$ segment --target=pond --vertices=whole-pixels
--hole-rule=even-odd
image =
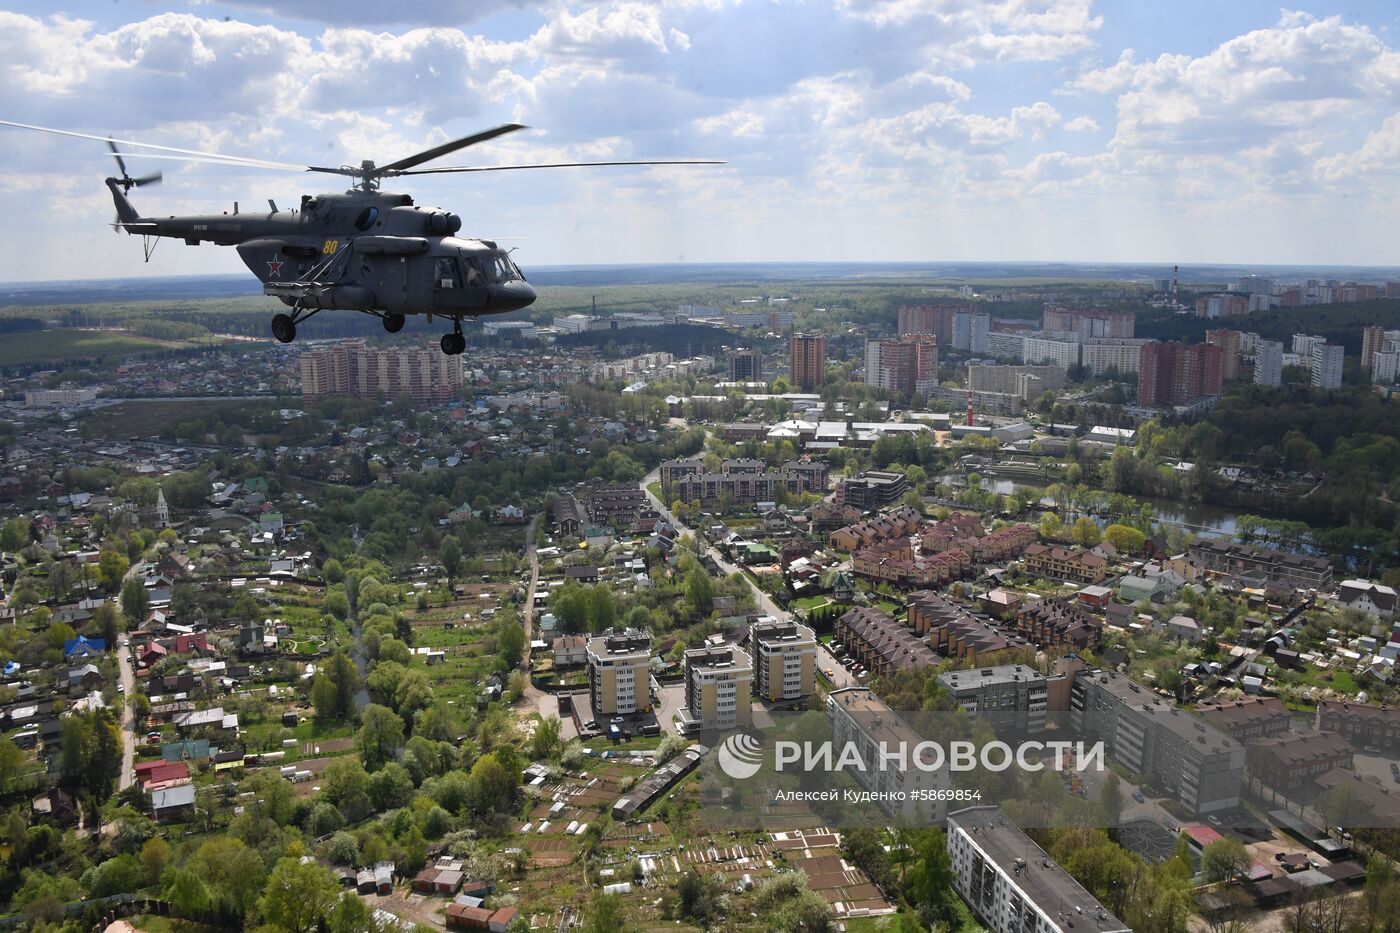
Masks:
[[[1228,508],[1198,503],[1188,503],[1150,497],[1136,497],[1139,502],[1152,505],[1158,523],[1176,526],[1197,534],[1221,537],[1233,537],[1236,531],[1238,513]],[[1016,486],[1031,485],[1014,479],[982,476],[982,488],[1004,495],[1010,495]],[[952,475],[943,477],[944,482],[959,481]],[[1062,517],[1071,520],[1078,514],[1071,512]],[[1053,499],[1042,499],[1042,504],[1053,505]]]

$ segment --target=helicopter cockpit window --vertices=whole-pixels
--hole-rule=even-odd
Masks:
[[[454,289],[458,287],[456,267],[451,258],[435,258],[435,265],[434,280],[438,288],[447,289]]]
[[[495,281],[502,282],[509,281],[520,278],[519,272],[511,261],[505,252],[497,252],[483,258],[483,262],[486,268],[488,277]]]
[[[370,229],[376,222],[378,215],[378,208],[374,206],[370,206],[361,211],[355,222],[356,228],[362,231]]]

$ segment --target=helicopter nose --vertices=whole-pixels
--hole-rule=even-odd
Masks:
[[[497,284],[492,290],[491,301],[491,306],[495,309],[506,311],[524,308],[532,304],[536,299],[537,295],[532,286],[526,282],[517,280]]]

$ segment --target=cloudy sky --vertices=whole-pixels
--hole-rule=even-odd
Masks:
[[[758,260],[1023,260],[1392,264],[1400,262],[1400,5],[1391,0],[1308,3],[1305,10],[1243,0],[786,0],[545,0],[0,0],[0,118],[231,154],[322,164],[392,159],[509,120],[532,128],[447,159],[450,164],[686,157],[727,159],[725,167],[566,170],[406,179],[390,187],[462,214],[469,234],[515,238],[521,265]],[[100,144],[0,128],[1,281],[240,271],[232,249],[166,242],[144,266],[138,239],[111,233],[112,207],[100,180],[113,169]],[[147,214],[202,213],[336,189],[332,178],[146,160],[131,156],[132,173],[164,169],[165,184],[134,193]]]

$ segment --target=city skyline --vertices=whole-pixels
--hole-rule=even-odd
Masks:
[[[18,89],[5,119],[236,154],[333,164],[371,158],[382,162],[493,124],[520,120],[535,129],[472,152],[479,164],[610,158],[721,158],[723,167],[518,173],[401,186],[421,203],[456,210],[474,235],[518,237],[522,267],[658,262],[1009,260],[1388,264],[1386,210],[1400,156],[1400,52],[1395,48],[1396,10],[1383,4],[1310,3],[1301,11],[1265,4],[1106,5],[1077,0],[993,4],[836,2],[826,9],[691,2],[575,4],[449,3],[411,12],[363,2],[330,14],[308,4],[241,1],[125,5],[18,1],[3,13],[7,85]],[[48,218],[41,229],[4,232],[0,281],[109,277],[233,272],[239,263],[230,250],[167,248],[143,265],[137,243],[107,234],[112,209],[100,179],[112,170],[102,145],[4,130],[0,150],[11,169],[4,188],[10,216]],[[132,171],[165,170],[165,185],[137,192],[136,204],[152,214],[243,208],[334,188],[324,180],[146,160],[130,156]]]

